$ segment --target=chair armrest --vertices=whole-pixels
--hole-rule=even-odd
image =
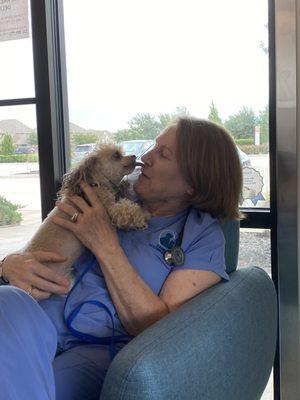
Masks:
[[[260,398],[269,377],[275,355],[277,324],[277,305],[275,288],[272,281],[264,271],[256,267],[251,267],[232,272],[230,282],[222,282],[197,296],[141,333],[120,351],[113,361],[107,373],[101,395],[102,400],[187,399],[216,399],[229,400],[236,399],[251,400]]]

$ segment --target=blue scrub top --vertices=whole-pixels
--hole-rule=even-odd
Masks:
[[[168,275],[173,271],[181,269],[193,269],[213,271],[225,280],[229,279],[226,270],[224,256],[225,241],[219,222],[209,214],[191,208],[172,216],[155,216],[150,219],[148,228],[144,230],[133,230],[129,231],[119,230],[118,234],[120,242],[131,264],[155,294],[158,295]],[[94,256],[87,250],[77,261],[74,266],[74,275],[77,280],[87,265],[91,265],[89,269],[72,293],[67,302],[65,310],[66,317],[73,309],[85,301],[96,300],[103,302],[111,311],[114,318],[114,322],[117,335],[126,333],[117,316],[116,311],[111,299],[100,267]],[[72,326],[79,331],[100,337],[112,335],[112,324],[110,316],[104,309],[100,309],[91,304],[85,304],[76,318],[73,322]],[[46,300],[43,300],[39,303],[49,316],[56,327],[58,332],[58,347],[60,351],[65,350],[78,344],[78,338],[74,337],[66,325],[63,315],[66,296],[59,296],[55,295]],[[164,252],[172,248],[184,225],[184,232],[181,246],[185,254],[185,263],[181,266],[171,266],[166,263],[163,256]]]

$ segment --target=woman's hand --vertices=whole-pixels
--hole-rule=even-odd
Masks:
[[[101,255],[110,253],[113,254],[117,246],[119,246],[119,239],[115,229],[111,224],[110,219],[105,209],[92,188],[88,185],[84,183],[80,185],[89,202],[89,204],[81,197],[76,195],[68,198],[65,200],[56,202],[56,206],[63,212],[71,217],[75,214],[77,214],[77,218],[75,222],[70,221],[57,216],[53,216],[52,221],[62,227],[69,230],[97,257],[101,258]]]
[[[70,283],[67,278],[49,268],[42,263],[47,262],[61,262],[66,261],[65,257],[53,252],[37,251],[32,252],[28,252],[12,254],[6,257],[3,266],[3,276],[8,279],[10,284],[22,289],[31,294],[37,301],[49,298],[53,294],[64,294],[68,292]]]

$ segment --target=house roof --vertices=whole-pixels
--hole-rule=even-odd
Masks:
[[[0,123],[0,132],[5,133],[12,135],[19,134],[27,134],[33,132],[33,129],[29,127],[21,122],[15,119],[8,119],[6,120],[1,120]]]
[[[13,135],[13,144],[18,146],[19,145],[23,145],[27,144],[27,134],[22,134],[18,133]]]

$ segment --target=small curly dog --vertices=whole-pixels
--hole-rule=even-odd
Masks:
[[[124,156],[122,148],[114,144],[103,144],[86,157],[70,172],[64,176],[62,186],[58,194],[60,198],[65,198],[76,194],[83,196],[80,186],[80,182],[86,182],[91,186],[106,209],[111,219],[112,224],[118,228],[125,229],[143,229],[147,228],[147,221],[152,217],[150,213],[124,196],[126,196],[127,184],[122,182],[123,177],[133,172],[136,165],[136,156]],[[80,241],[69,231],[53,223],[51,220],[54,215],[58,215],[66,219],[71,218],[59,210],[56,206],[49,214],[33,237],[22,251],[33,251],[40,250],[57,252],[67,258],[66,262],[61,263],[47,262],[46,265],[58,271],[72,280],[71,272],[73,264],[84,251],[84,247]]]

